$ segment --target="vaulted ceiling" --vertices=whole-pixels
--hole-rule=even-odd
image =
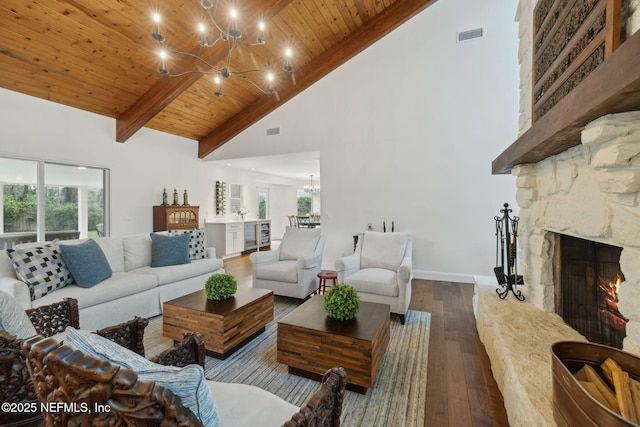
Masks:
[[[116,119],[116,141],[124,143],[140,129],[145,127],[199,141],[198,157],[202,158],[430,5],[437,0],[220,0],[219,10],[232,7],[237,9],[244,30],[255,28],[258,20],[266,20],[265,46],[239,47],[234,55],[237,66],[282,68],[285,47],[292,48],[294,73],[280,75],[272,84],[277,94],[265,95],[243,82],[224,82],[223,96],[217,97],[211,77],[194,72],[177,78],[159,75],[158,45],[150,35],[154,31],[153,12],[162,15],[161,32],[173,49],[199,54],[212,64],[224,64],[228,47],[220,45],[207,49],[197,47],[195,25],[206,16],[198,0],[4,0],[0,4],[0,87],[56,102]],[[166,64],[172,74],[194,69],[194,61],[172,55]],[[244,39],[256,39],[257,31],[247,30]]]

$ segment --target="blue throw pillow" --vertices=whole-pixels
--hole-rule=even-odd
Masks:
[[[82,243],[73,245],[68,245],[60,244],[60,249],[62,257],[74,280],[77,285],[83,287],[91,287],[112,276],[112,270],[100,246],[93,240],[88,240]]]
[[[176,236],[167,236],[155,233],[151,233],[152,246],[151,267],[158,267],[190,263],[189,248],[189,244],[190,234],[188,233]]]

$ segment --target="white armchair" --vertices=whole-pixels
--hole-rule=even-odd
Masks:
[[[390,312],[399,314],[403,325],[411,298],[412,262],[412,236],[407,233],[386,233],[367,231],[359,240],[354,254],[335,260],[335,266],[338,276],[338,282],[352,286],[358,293],[362,301],[390,304]]]
[[[285,296],[303,299],[307,297],[317,289],[318,285],[317,274],[321,271],[323,250],[325,245],[325,236],[320,235],[320,229],[306,229],[287,227],[281,243],[277,250],[262,252],[254,252],[249,256],[252,263],[253,287],[273,290],[275,295]]]

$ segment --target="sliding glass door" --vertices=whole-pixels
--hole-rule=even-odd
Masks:
[[[45,240],[51,240],[56,238],[67,239],[82,237],[97,237],[104,234],[105,212],[104,196],[105,170],[101,169],[46,163],[44,172],[45,182]]]

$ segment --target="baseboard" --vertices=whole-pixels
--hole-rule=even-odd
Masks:
[[[445,272],[438,272],[419,270],[414,270],[413,273],[414,278],[419,279],[427,280],[444,281],[460,283],[474,283],[474,275],[470,274],[449,273]]]

